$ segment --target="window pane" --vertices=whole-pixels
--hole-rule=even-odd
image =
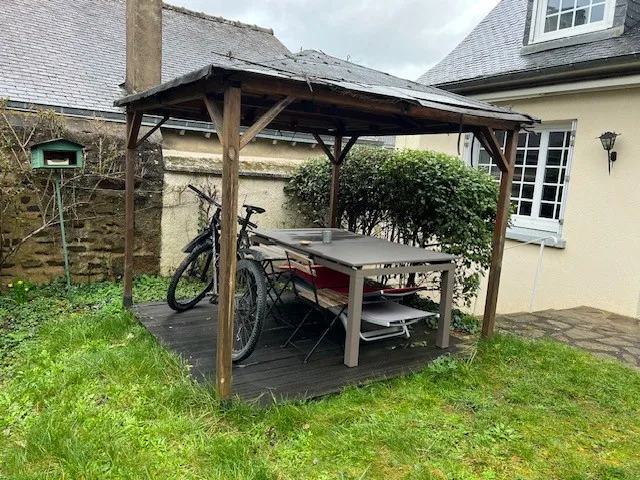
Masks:
[[[555,168],[547,168],[545,172],[545,177],[544,179],[545,183],[555,183],[557,184],[559,180],[559,169]]]
[[[551,148],[548,152],[547,161],[547,165],[556,166],[560,166],[563,151],[561,150],[551,150]]]
[[[534,185],[523,185],[521,198],[526,199],[533,199],[534,195]]]
[[[564,11],[569,10],[574,8],[575,4],[575,0],[562,0],[561,9]]]
[[[603,4],[592,7],[591,11],[591,15],[590,22],[591,23],[602,21],[604,20],[604,15],[605,5]]]
[[[529,150],[527,154],[526,161],[526,165],[529,166],[536,166],[538,162],[538,158],[539,152],[538,150]]]
[[[564,145],[565,133],[563,132],[552,132],[550,133],[549,142],[549,146],[552,147],[561,147]]]
[[[545,186],[544,185],[543,190],[542,200],[547,201],[555,201],[556,199],[557,190],[555,186]]]
[[[557,200],[558,202],[562,202],[563,198],[563,186],[559,187],[558,196]]]
[[[545,23],[544,33],[549,32],[556,31],[558,28],[558,22],[559,16],[557,15],[553,15],[555,16],[547,17]]]
[[[575,20],[575,26],[583,25],[588,23],[588,10],[584,9],[582,9],[576,11]]]
[[[521,148],[526,147],[527,133],[519,133],[518,138],[518,147]]]
[[[554,216],[554,204],[544,203],[541,204],[540,213],[540,217],[545,218],[553,218]]]
[[[524,177],[524,181],[534,183],[536,179],[537,172],[537,168],[526,168],[525,171]]]
[[[519,212],[517,212],[521,215],[531,216],[532,209],[533,203],[531,202],[521,202]]]
[[[520,167],[516,167],[515,170],[514,177],[514,181],[517,182],[521,182],[522,180],[523,169]]]
[[[531,132],[533,133],[529,133],[529,137],[528,146],[531,147],[539,147],[540,145],[541,134],[539,133],[535,133]]]
[[[523,165],[524,161],[524,152],[520,150],[518,150],[516,154],[516,165]]]
[[[559,12],[560,2],[560,0],[548,0],[547,11],[547,15],[551,15]]]
[[[577,6],[578,8],[583,7],[588,7],[590,4],[591,3],[590,0],[577,0]]]
[[[520,190],[521,184],[517,183],[512,185],[512,190],[511,197],[514,198],[519,198],[520,196]]]
[[[488,153],[483,149],[479,151],[479,165],[489,165],[490,163],[490,157]]]
[[[559,27],[560,29],[564,29],[571,28],[573,25],[573,11],[567,13],[565,13],[560,16],[560,23]]]

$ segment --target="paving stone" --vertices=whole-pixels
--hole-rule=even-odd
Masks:
[[[584,329],[576,328],[566,331],[565,334],[570,338],[574,340],[596,339],[602,337],[599,333]]]
[[[622,347],[632,347],[636,345],[636,344],[618,337],[614,337],[613,336],[609,337],[603,337],[597,340],[602,343],[604,343],[610,345]]]
[[[638,358],[640,358],[640,348],[634,347],[624,347],[624,351],[625,350],[629,353],[637,357]]]
[[[621,356],[622,360],[626,363],[632,366],[636,367],[640,367],[640,358],[638,358],[632,355],[625,353],[624,352]]]
[[[558,329],[567,329],[573,327],[570,324],[563,322],[549,319],[545,321],[547,322],[546,323]]]
[[[567,337],[562,333],[555,333],[550,336],[554,339],[565,343],[571,343],[568,337]]]
[[[594,352],[618,352],[621,351],[617,348],[612,346],[601,344],[597,342],[591,341],[578,341],[574,344],[581,348]]]

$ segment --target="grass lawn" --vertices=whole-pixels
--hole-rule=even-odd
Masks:
[[[617,363],[605,361],[552,341],[525,341],[509,336],[497,336],[492,342],[481,342],[469,358],[443,358],[418,375],[348,390],[319,401],[285,404],[264,409],[240,403],[222,410],[211,388],[194,384],[181,361],[163,349],[131,315],[119,307],[121,288],[113,283],[76,288],[68,301],[53,287],[31,289],[28,302],[16,306],[9,294],[0,297],[0,477],[14,480],[54,478],[130,479],[401,479],[640,479],[640,374]],[[137,283],[137,299],[162,297],[166,282],[142,277]]]

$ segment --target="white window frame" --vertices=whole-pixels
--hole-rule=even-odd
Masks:
[[[554,219],[540,218],[538,212],[535,216],[517,215],[511,215],[511,231],[531,231],[537,233],[542,232],[561,236],[563,227],[569,189],[569,185],[574,153],[574,145],[577,128],[577,121],[568,121],[566,122],[546,122],[528,130],[538,133],[547,133],[542,136],[539,149],[540,153],[534,190],[533,205],[532,211],[540,212],[541,203],[548,151],[549,133],[560,131],[571,132],[571,139],[569,148],[563,188],[563,193],[558,220]],[[479,161],[479,154],[481,146],[478,140],[473,140],[470,134],[465,144],[463,159],[467,165],[477,168]],[[473,144],[473,152],[471,146]]]
[[[617,0],[606,0],[604,18],[602,21],[549,32],[544,33],[548,0],[534,0],[534,14],[532,17],[532,23],[530,31],[530,43],[539,43],[604,30],[612,28],[614,20]]]

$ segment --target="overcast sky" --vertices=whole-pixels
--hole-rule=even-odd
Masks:
[[[252,0],[168,0],[169,3],[214,15],[271,28],[288,49],[295,52],[301,49],[314,49],[402,77],[414,80],[449,53],[482,19],[500,0]]]

